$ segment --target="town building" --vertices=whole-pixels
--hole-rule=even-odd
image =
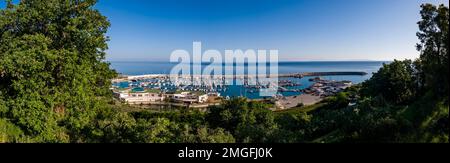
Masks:
[[[159,91],[155,90],[145,90],[141,89],[143,90],[123,90],[114,92],[114,95],[115,97],[123,102],[130,104],[147,104],[153,102],[159,102],[164,101],[164,97]]]

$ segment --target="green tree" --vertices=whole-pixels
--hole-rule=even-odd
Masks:
[[[437,98],[445,99],[448,104],[449,88],[449,63],[448,65],[449,59],[449,37],[448,39],[449,31],[449,8],[443,5],[435,6],[431,4],[424,4],[420,6],[422,8],[420,13],[422,20],[418,22],[419,28],[417,35],[420,41],[417,45],[417,50],[421,52],[420,60],[423,73],[425,78],[421,84],[432,91]]]
[[[179,143],[235,143],[235,139],[231,133],[227,131],[222,128],[216,128],[214,129],[209,127],[205,125],[198,127],[193,127],[188,124],[179,124],[179,128],[173,133],[177,135],[174,142]]]
[[[3,101],[7,109],[2,115],[21,128],[26,134],[42,142],[77,141],[69,139],[81,132],[83,128],[87,126],[95,114],[93,110],[103,105],[99,96],[109,96],[110,79],[117,74],[109,68],[109,64],[104,61],[108,38],[105,34],[110,24],[105,17],[93,8],[97,0],[33,0],[31,1],[21,1],[15,4],[8,0],[6,9],[0,9],[0,96],[4,97]]]
[[[311,127],[310,123],[313,117],[304,112],[296,112],[292,113],[281,113],[280,115],[276,116],[276,121],[279,127],[279,130],[275,133],[274,137],[274,141],[276,142],[283,143],[292,143],[305,142],[310,133],[310,127]]]
[[[218,127],[223,128],[234,133],[239,123],[241,123],[242,118],[243,118],[241,113],[245,111],[246,110],[248,110],[247,99],[243,98],[234,98],[234,99],[223,101],[221,105],[219,106],[214,106],[209,108],[209,113],[208,113],[206,118],[209,124],[214,127]]]
[[[22,139],[24,139],[22,130],[12,123],[5,119],[1,119],[0,117],[0,143],[13,142],[23,142],[27,141]]]
[[[363,83],[363,87],[361,91],[364,96],[376,97],[379,96],[389,102],[393,104],[406,104],[412,100],[415,97],[417,89],[416,88],[416,79],[412,73],[415,72],[415,68],[410,60],[399,61],[395,60],[394,62],[388,64],[384,64],[382,68],[378,72],[374,73],[371,79]]]
[[[266,104],[259,102],[249,102],[244,98],[236,98],[228,101],[224,101],[221,106],[217,106],[211,107],[206,119],[212,127],[216,127],[223,128],[232,133],[236,139],[237,142],[268,142],[273,141],[272,136],[276,131],[278,127],[275,121],[275,117]]]
[[[236,129],[235,135],[237,140],[241,142],[250,143],[265,143],[274,141],[273,136],[277,131],[278,127],[277,123],[275,121],[274,113],[266,108],[257,108],[249,107],[252,108],[241,113],[242,121],[238,125]]]
[[[211,129],[206,127],[202,127],[197,129],[197,143],[233,143],[235,142],[235,138],[228,132],[221,128],[213,129]]]

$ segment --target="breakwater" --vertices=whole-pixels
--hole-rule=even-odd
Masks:
[[[337,76],[348,75],[352,75],[363,76],[369,74],[365,72],[307,72],[305,73],[300,73],[286,74],[278,76],[279,77],[292,77],[301,78],[309,76]]]

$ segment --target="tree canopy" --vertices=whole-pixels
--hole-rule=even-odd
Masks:
[[[420,66],[421,77],[422,79],[420,85],[424,85],[426,89],[431,89],[437,98],[445,98],[448,104],[449,88],[449,62],[449,37],[448,39],[449,31],[449,8],[443,5],[435,6],[431,4],[422,4],[420,13],[422,20],[418,22],[419,28],[417,35],[420,41],[417,45],[417,50],[419,50],[421,54],[420,59]]]
[[[115,76],[115,72],[109,68],[109,64],[104,61],[108,38],[105,34],[110,24],[107,19],[98,11],[93,8],[96,0],[43,0],[21,1],[15,5],[9,0],[6,9],[0,10],[0,96],[6,109],[2,109],[2,115],[19,126],[28,135],[42,141],[68,141],[67,136],[63,130],[67,127],[75,132],[87,124],[92,115],[92,111],[100,106],[98,98],[109,94],[110,80]],[[57,123],[64,121],[63,125]]]

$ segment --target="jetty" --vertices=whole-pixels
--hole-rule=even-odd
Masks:
[[[284,77],[298,77],[315,76],[338,76],[349,75],[364,76],[368,74],[369,73],[363,72],[306,72],[306,73],[288,74]]]

